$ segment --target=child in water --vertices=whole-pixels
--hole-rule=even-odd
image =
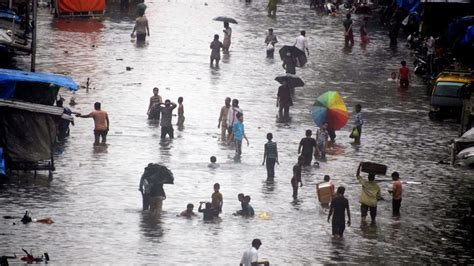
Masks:
[[[402,60],[404,61],[401,61],[401,66],[402,66],[399,70],[400,88],[402,88],[407,89],[409,85],[409,69],[410,68],[406,67],[406,61]]]
[[[210,164],[208,164],[209,169],[210,168],[213,168],[214,169],[219,167],[219,164],[216,163],[217,160],[215,156],[211,156],[210,159]]]
[[[178,117],[177,126],[179,127],[183,127],[185,119],[184,114],[183,97],[179,97],[178,100]]]
[[[294,200],[297,200],[298,188],[298,183],[300,183],[301,188],[303,185],[301,178],[301,172],[304,161],[304,159],[301,155],[300,157],[299,155],[297,164],[294,165],[293,170],[293,176],[291,180],[291,182],[293,190],[293,195],[292,195]]]

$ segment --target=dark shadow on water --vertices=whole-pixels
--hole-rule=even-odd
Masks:
[[[371,239],[375,239],[374,240],[378,238],[378,228],[376,224],[372,224],[369,222],[361,222],[360,227],[361,231],[360,231],[363,238]]]
[[[262,191],[264,195],[270,194],[274,194],[273,193],[276,187],[276,181],[275,183],[274,179],[268,179],[267,177],[266,181],[263,182]]]
[[[146,211],[140,213],[141,217],[139,227],[140,225],[140,230],[145,237],[150,239],[153,242],[161,242],[161,239],[164,233],[160,217],[153,217],[149,214],[150,213]]]

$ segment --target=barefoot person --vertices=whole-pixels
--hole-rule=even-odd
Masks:
[[[94,122],[94,135],[95,139],[94,144],[95,146],[100,145],[106,145],[106,139],[109,129],[110,124],[108,114],[106,111],[101,110],[101,103],[97,101],[94,105],[95,110],[90,113],[87,115],[76,114],[77,117],[86,118],[93,118]],[[100,143],[100,139],[101,137],[102,141]]]
[[[234,124],[233,129],[231,135],[232,135],[234,140],[236,153],[236,157],[240,157],[242,153],[242,140],[245,139],[247,143],[247,146],[249,146],[249,142],[247,136],[246,137],[243,121],[243,114],[238,112],[237,117],[237,122]]]

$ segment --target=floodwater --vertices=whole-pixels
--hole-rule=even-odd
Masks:
[[[37,254],[48,252],[53,264],[88,263],[231,264],[237,264],[254,237],[262,239],[260,256],[277,265],[323,263],[472,263],[472,240],[460,221],[472,196],[474,181],[473,172],[436,163],[449,158],[449,141],[458,135],[456,124],[432,122],[428,118],[429,105],[422,82],[415,76],[409,91],[399,92],[395,83],[387,80],[403,58],[412,63],[410,53],[400,43],[398,49],[388,47],[387,33],[373,19],[369,28],[371,43],[363,50],[357,43],[351,51],[343,50],[342,18],[317,15],[304,3],[280,4],[276,19],[267,17],[264,2],[214,1],[159,1],[146,4],[151,33],[147,47],[136,47],[129,37],[133,27],[132,17],[116,15],[99,20],[54,20],[45,9],[40,12],[41,22],[39,26],[38,71],[68,73],[83,85],[89,76],[92,89],[88,93],[83,88],[75,94],[77,104],[72,110],[84,113],[91,111],[95,101],[101,101],[111,120],[108,148],[93,149],[92,119],[76,119],[71,136],[55,157],[57,169],[50,183],[45,175],[35,178],[17,177],[0,189],[0,212],[4,215],[20,215],[26,210],[31,210],[33,218],[52,217],[54,224],[12,225],[12,220],[0,220],[0,254],[20,253],[25,248]],[[290,181],[292,166],[296,161],[298,144],[306,129],[316,129],[309,112],[316,97],[328,90],[339,90],[353,116],[352,107],[358,103],[362,104],[365,121],[361,147],[353,147],[349,138],[350,124],[337,133],[337,148],[330,151],[327,162],[318,169],[305,169],[298,203],[292,202]],[[307,83],[305,87],[297,88],[290,124],[277,123],[275,102],[278,84],[272,79],[283,72],[280,60],[265,60],[264,32],[272,26],[279,39],[278,46],[292,44],[300,29],[307,30],[311,54],[307,66],[296,73]],[[391,200],[379,202],[377,226],[361,226],[358,199],[360,188],[355,179],[356,166],[362,161],[372,161],[387,164],[390,171],[398,171],[405,183],[400,220],[391,218]],[[328,173],[335,183],[346,187],[353,220],[342,241],[333,241],[327,217],[328,210],[320,206],[315,195],[315,185]],[[165,185],[167,195],[161,220],[155,221],[142,212],[138,182],[145,166],[152,161],[166,164],[175,174],[175,185]],[[186,119],[184,131],[175,131],[176,139],[160,142],[160,128],[147,122],[146,113],[149,99],[155,86],[159,87],[162,98],[174,100],[183,95]],[[246,133],[250,141],[250,147],[244,145],[241,164],[232,160],[233,150],[220,142],[217,118],[225,97],[239,98],[245,114]],[[188,203],[209,200],[216,182],[220,182],[224,200],[222,221],[205,224],[200,217],[190,220],[175,217]],[[211,20],[220,14],[237,18],[239,25],[232,25],[233,37],[230,55],[224,56],[219,70],[209,68],[209,44],[214,34],[222,34],[222,24]],[[279,147],[280,160],[274,184],[265,182],[266,170],[261,164],[266,132],[272,132]],[[240,208],[236,195],[241,192],[250,195],[255,212],[268,212],[270,219],[233,217],[232,213]],[[383,197],[390,199],[387,190],[391,184],[387,176],[380,178]],[[207,168],[210,155],[216,155],[220,167],[214,171]],[[27,68],[28,60],[19,58],[15,63],[16,67]],[[73,94],[62,90],[61,95],[69,100]],[[360,26],[361,16],[355,16],[355,24]]]

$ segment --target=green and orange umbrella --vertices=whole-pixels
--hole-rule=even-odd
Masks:
[[[313,120],[319,127],[326,122],[328,123],[328,128],[334,130],[339,130],[345,126],[348,120],[348,114],[347,109],[345,105],[339,92],[335,91],[328,91],[318,97],[313,106],[311,113]]]

